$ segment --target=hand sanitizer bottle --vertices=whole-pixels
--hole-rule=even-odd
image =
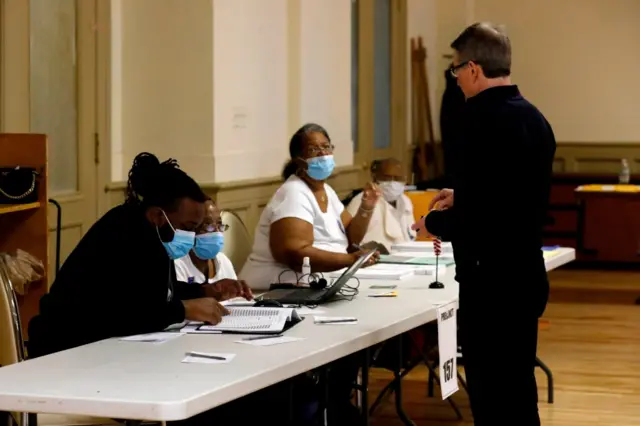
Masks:
[[[309,257],[304,257],[303,259],[303,263],[301,272],[302,274],[301,279],[301,283],[308,284],[310,280],[311,269]]]
[[[619,183],[622,184],[629,184],[630,180],[630,170],[629,165],[627,159],[622,159],[621,162],[621,168],[619,176]]]

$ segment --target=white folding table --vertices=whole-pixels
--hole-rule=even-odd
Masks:
[[[359,323],[352,325],[315,325],[311,316],[288,331],[286,335],[307,338],[301,342],[263,347],[234,343],[239,337],[235,335],[186,335],[158,345],[109,339],[25,362],[0,368],[0,411],[84,415],[116,418],[165,421],[186,419],[222,404],[372,346],[434,320],[437,306],[458,298],[458,286],[452,267],[440,278],[446,289],[428,289],[432,277],[417,275],[398,282],[398,296],[394,298],[369,298],[371,280],[362,280],[359,295],[351,301],[342,301],[320,306],[324,316],[356,316]],[[199,351],[237,354],[232,362],[224,364],[189,364],[180,362],[187,351]],[[560,253],[546,261],[551,269],[574,259],[574,249],[561,249]],[[91,318],[83,318],[86,324],[70,324],[69,328],[90,326]]]

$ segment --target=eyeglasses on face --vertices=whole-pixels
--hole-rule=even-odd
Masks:
[[[455,66],[451,66],[449,69],[449,71],[453,77],[457,78],[459,74],[459,70],[460,71],[466,67],[469,63],[471,61],[465,61]]]
[[[332,154],[335,148],[336,147],[332,144],[326,144],[328,145],[317,146],[313,146],[309,148],[309,154],[312,156],[318,156],[323,154],[325,155]]]
[[[216,224],[209,224],[199,229],[197,233],[200,234],[212,232],[224,232],[228,230],[229,229],[229,225],[222,223],[218,223]]]
[[[214,224],[215,231],[213,232],[224,232],[228,230],[229,229],[229,225],[228,224],[220,223],[215,225]]]

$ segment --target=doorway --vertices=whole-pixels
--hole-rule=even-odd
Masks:
[[[60,204],[62,212],[62,222],[59,230],[61,241],[59,257],[61,265],[98,217],[99,145],[97,126],[97,77],[96,28],[97,0],[31,0],[22,2],[28,9],[29,64],[28,68],[29,106],[28,115],[30,132],[48,134],[49,196]],[[55,277],[57,224],[57,209],[50,203],[49,208],[49,277]]]
[[[407,22],[407,0],[352,0],[352,136],[354,143],[354,164],[362,168],[360,182],[363,186],[370,178],[370,166],[373,160],[389,157],[395,157],[406,164],[405,157],[409,152],[407,132],[407,88],[406,84],[408,53]]]

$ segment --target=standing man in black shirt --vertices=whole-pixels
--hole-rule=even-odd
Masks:
[[[534,374],[538,320],[546,306],[549,288],[542,250],[542,231],[547,209],[556,143],[551,126],[540,112],[520,94],[518,87],[510,82],[511,48],[508,36],[499,28],[487,23],[477,23],[466,29],[452,44],[454,59],[451,69],[467,99],[461,122],[463,126],[460,168],[456,169],[453,189],[443,190],[429,208],[435,207],[417,227],[453,243],[456,266],[456,279],[460,285],[459,314],[460,336],[469,388],[470,402],[476,426],[501,425],[540,426],[537,404],[537,388]]]

